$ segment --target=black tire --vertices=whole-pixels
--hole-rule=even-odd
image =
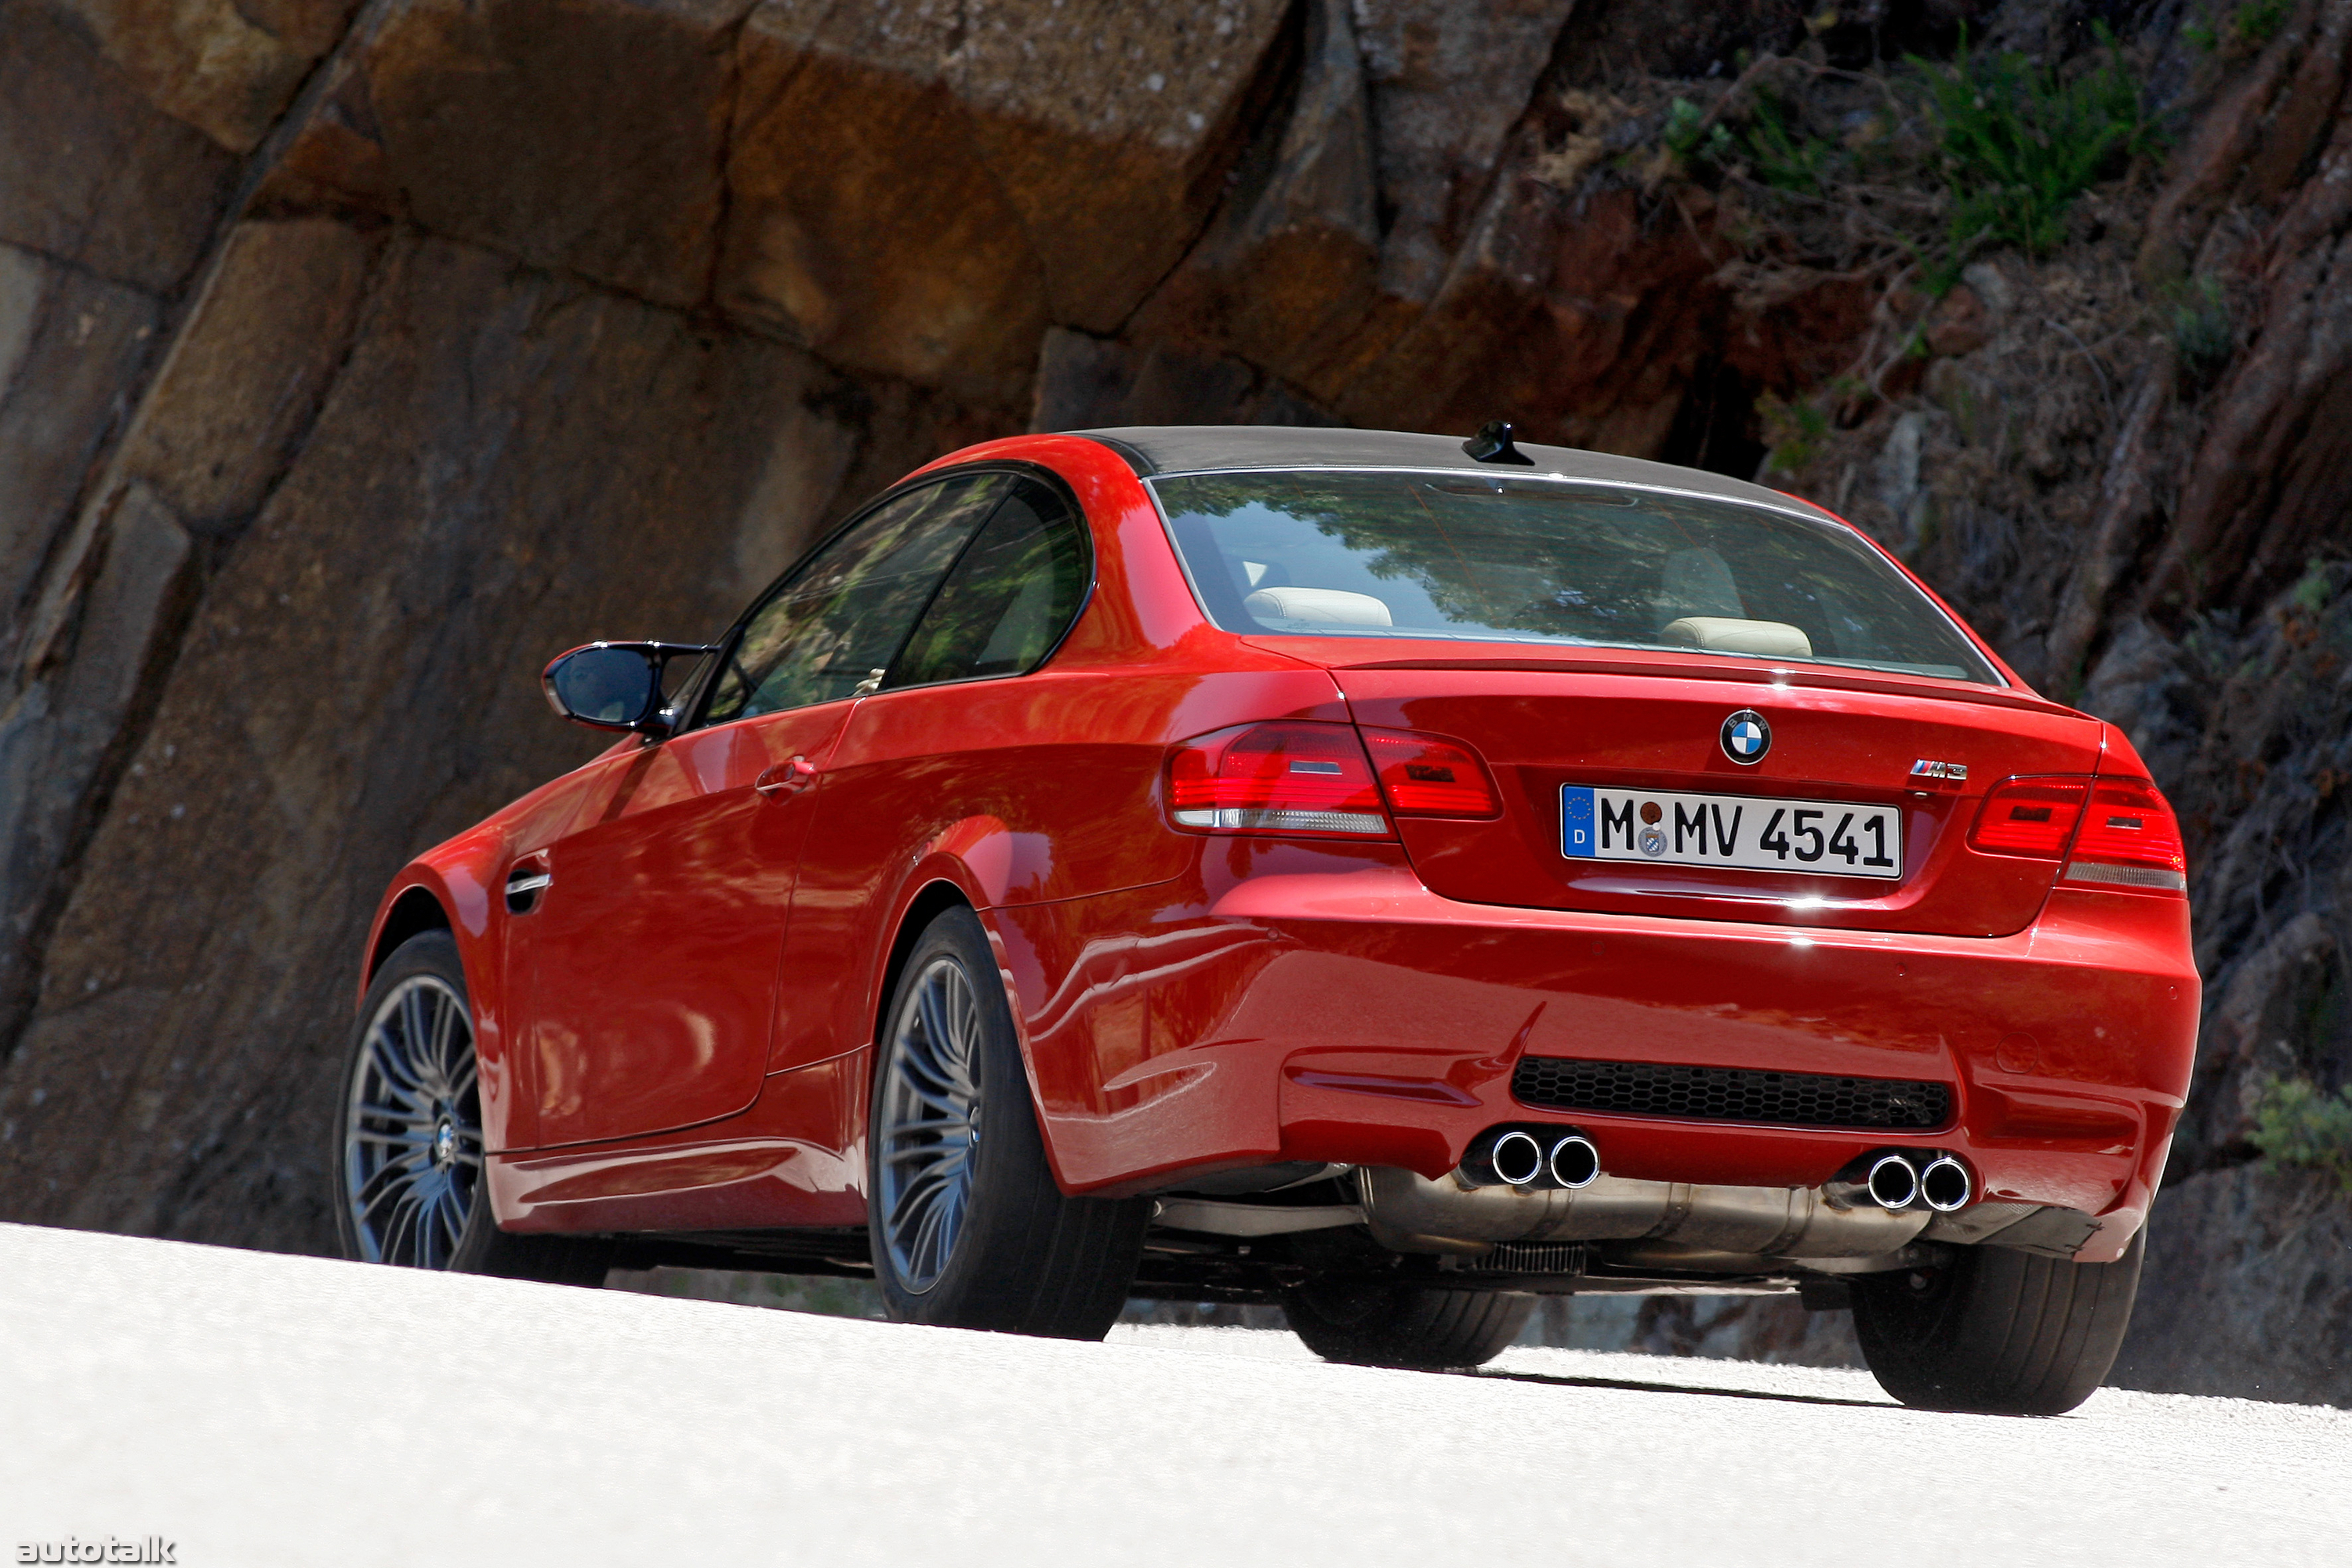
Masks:
[[[1287,1323],[1310,1350],[1328,1362],[1373,1366],[1435,1370],[1483,1366],[1517,1340],[1536,1303],[1532,1295],[1407,1286],[1311,1281],[1283,1292],[1282,1306]]]
[[[1854,1325],[1868,1366],[1885,1391],[1906,1405],[1927,1409],[2052,1416],[2075,1408],[2099,1386],[2121,1349],[2144,1261],[2145,1227],[2119,1260],[2110,1264],[2084,1264],[1992,1247],[1964,1247],[1943,1268],[1858,1277],[1851,1282]]]
[[[1051,1172],[997,963],[977,916],[961,905],[939,914],[919,937],[900,973],[877,1046],[867,1142],[869,1236],[877,1279],[889,1315],[896,1321],[1048,1337],[1099,1341],[1126,1304],[1151,1211],[1150,1199],[1109,1200],[1066,1196]]]
[[[509,1234],[498,1228],[485,1181],[472,1015],[458,951],[448,931],[428,931],[404,942],[377,972],[353,1025],[328,1140],[329,1198],[341,1255],[353,1260],[587,1286],[602,1286],[613,1249],[604,1237]]]

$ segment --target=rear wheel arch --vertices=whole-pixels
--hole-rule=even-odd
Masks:
[[[950,881],[939,879],[921,888],[901,910],[895,924],[884,964],[869,1005],[870,1040],[879,1043],[888,1026],[888,1011],[907,960],[929,923],[949,908],[960,906],[977,910],[962,889]]]
[[[932,921],[948,910],[960,907],[972,911],[994,948],[998,935],[989,919],[966,889],[954,881],[940,877],[919,889],[899,914],[891,937],[884,967],[869,1005],[870,1039],[877,1051],[889,1026],[889,1012],[908,957]],[[1061,1173],[1060,1162],[1038,1098],[1037,1065],[1017,999],[1008,993],[1006,1000],[1013,1035],[1024,1063],[1033,1106],[1039,1110],[1041,1133],[1045,1138],[1048,1161],[1058,1178]],[[870,1074],[866,1088],[871,1092]]]
[[[899,970],[888,1024],[877,1037],[866,1151],[868,1230],[877,1284],[893,1320],[1058,1337],[1100,1339],[1117,1318],[1133,1281],[1151,1210],[1150,1199],[1107,1200],[1068,1194],[1053,1169],[1013,1012],[1002,985],[991,997],[989,972],[999,967],[995,942],[968,900],[947,901],[924,921]]]

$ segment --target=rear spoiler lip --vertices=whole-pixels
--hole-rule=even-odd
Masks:
[[[1335,657],[1334,639],[1298,636],[1272,637],[1245,636],[1238,639],[1255,647],[1292,657],[1336,672],[1352,669],[1413,669],[1598,674],[1778,685],[1952,700],[2078,719],[2092,724],[2105,721],[2021,687],[2004,688],[1831,667],[1729,662],[1717,656],[1675,660],[1650,657],[1610,658],[1581,650],[1548,657],[1430,657],[1376,659]],[[1356,640],[1349,652],[1360,650],[1362,642]]]

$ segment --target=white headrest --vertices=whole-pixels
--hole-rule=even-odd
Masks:
[[[1812,650],[1808,635],[1796,626],[1770,621],[1721,617],[1689,616],[1669,623],[1661,633],[1662,640],[1713,650],[1768,657],[1811,658]]]
[[[1389,605],[1375,596],[1347,591],[1289,586],[1260,588],[1244,598],[1244,608],[1260,621],[1285,620],[1328,624],[1388,626],[1393,624]]]

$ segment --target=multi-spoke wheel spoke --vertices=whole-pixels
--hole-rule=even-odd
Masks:
[[[935,1285],[953,1255],[971,1184],[975,1108],[974,1058],[980,1037],[981,1016],[977,994],[961,963],[942,956],[925,968],[897,1016],[879,1092],[878,1207],[893,1267],[905,1289],[919,1294]]]
[[[463,1000],[448,984],[430,974],[406,979],[379,1004],[362,1036],[346,1110],[343,1161],[346,1202],[363,1257],[373,1261],[434,1268],[447,1268],[454,1258],[478,1192],[482,1159],[482,1136],[472,1028]]]

